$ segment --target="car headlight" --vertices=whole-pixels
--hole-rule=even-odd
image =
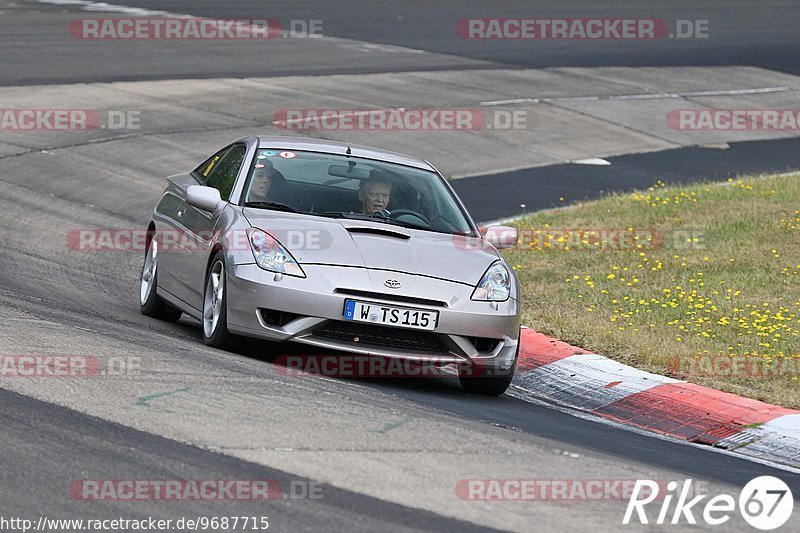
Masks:
[[[509,298],[511,289],[511,277],[509,271],[502,263],[498,261],[491,265],[484,274],[473,292],[471,299],[483,301],[504,301]]]
[[[300,277],[307,277],[302,269],[290,253],[271,236],[263,231],[258,229],[252,229],[248,231],[251,248],[256,262],[260,268],[270,271]]]

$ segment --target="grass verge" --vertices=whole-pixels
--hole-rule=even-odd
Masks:
[[[669,375],[710,387],[785,406],[800,409],[800,174],[746,178],[685,186],[668,186],[660,181],[646,191],[607,196],[599,200],[555,210],[534,213],[514,223],[520,232],[520,244],[504,254],[515,270],[523,288],[523,324],[549,335],[647,371]]]

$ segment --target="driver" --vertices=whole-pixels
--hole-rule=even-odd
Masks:
[[[361,212],[365,214],[375,214],[379,212],[384,212],[388,215],[386,209],[389,203],[391,194],[392,184],[387,175],[382,171],[378,169],[374,169],[370,171],[369,178],[364,180],[360,183],[358,194],[358,198],[361,204]]]

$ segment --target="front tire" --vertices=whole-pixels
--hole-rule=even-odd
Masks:
[[[481,376],[477,377],[471,376],[460,376],[460,382],[464,391],[471,393],[492,396],[497,396],[502,394],[507,390],[511,383],[514,375],[512,369],[511,373],[507,375],[496,376]]]
[[[140,310],[142,314],[158,319],[170,322],[175,322],[181,317],[182,313],[180,310],[174,308],[162,300],[157,294],[158,258],[158,244],[155,238],[151,238],[147,246],[146,255],[140,278]]]
[[[463,390],[470,393],[492,396],[497,396],[503,394],[509,387],[514,377],[519,351],[519,345],[518,343],[514,361],[510,368],[502,370],[491,368],[482,368],[478,367],[479,372],[473,373],[484,375],[475,375],[471,372],[464,372],[459,374],[459,379]]]
[[[207,276],[204,296],[202,322],[204,343],[209,346],[222,349],[232,346],[234,338],[227,328],[227,309],[226,270],[223,252],[217,252],[212,261]]]

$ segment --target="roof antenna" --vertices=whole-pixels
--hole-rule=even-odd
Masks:
[[[349,156],[351,155],[351,149],[349,145],[349,141],[346,134],[344,134],[347,146],[346,155]]]

